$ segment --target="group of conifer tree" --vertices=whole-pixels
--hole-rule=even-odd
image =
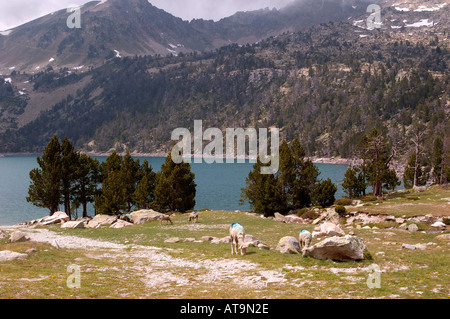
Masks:
[[[373,195],[379,197],[383,195],[383,190],[394,191],[396,187],[400,186],[401,182],[397,175],[395,170],[391,168],[391,164],[397,153],[399,143],[395,146],[390,139],[384,136],[375,129],[368,135],[364,135],[361,140],[357,153],[362,161],[362,165],[351,167],[347,170],[342,186],[349,198],[357,198],[366,195],[366,191],[367,187],[371,186],[373,191]],[[409,137],[413,145],[403,176],[403,183],[406,188],[410,188],[422,186],[429,184],[446,184],[450,179],[450,141],[448,138],[443,141],[440,136],[436,136],[432,147],[426,148],[424,139],[425,131],[421,124],[416,124]]]
[[[280,169],[276,175],[265,175],[260,172],[264,165],[258,160],[246,180],[246,187],[242,188],[241,203],[248,200],[254,212],[270,216],[277,212],[284,214],[314,205],[325,207],[333,205],[337,186],[329,179],[322,181],[318,180],[319,170],[306,156],[305,151],[297,138],[289,144],[285,140],[280,147]],[[398,145],[393,145],[392,141],[375,129],[371,133],[362,137],[356,154],[362,163],[358,166],[353,166],[348,169],[341,185],[349,198],[357,198],[366,195],[366,191],[370,186],[374,196],[383,197],[383,190],[393,190],[402,184],[392,166],[393,159],[397,156]],[[409,188],[425,185],[430,176],[434,184],[446,184],[450,179],[450,141],[447,137],[444,141],[439,137],[435,138],[431,154],[426,154],[424,150],[420,124],[411,134],[411,139],[415,147],[404,173],[403,177],[404,187]],[[428,162],[428,166],[423,164]]]
[[[66,138],[60,142],[55,134],[41,156],[37,158],[39,168],[33,169],[30,173],[31,182],[29,188],[27,201],[37,206],[49,209],[52,216],[58,210],[62,203],[67,214],[72,211],[74,207],[82,206],[83,217],[88,216],[87,203],[94,203],[96,214],[117,215],[137,209],[156,209],[160,211],[174,211],[185,212],[194,208],[196,191],[195,176],[188,163],[175,164],[169,154],[159,172],[154,172],[147,159],[141,164],[139,159],[135,159],[128,153],[123,157],[114,152],[103,162],[80,152],[76,152],[72,142]]]
[[[306,158],[306,153],[297,138],[289,144],[285,141],[280,145],[279,154],[280,165],[277,174],[261,174],[261,167],[265,166],[270,164],[264,164],[258,159],[246,180],[246,187],[242,188],[241,199],[241,203],[248,201],[255,213],[271,216],[276,212],[283,214],[301,209],[312,205],[316,205],[325,207],[330,206],[334,203],[337,187],[329,178],[326,180],[318,180],[320,173],[318,169],[311,160]]]

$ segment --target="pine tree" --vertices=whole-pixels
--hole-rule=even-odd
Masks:
[[[144,160],[143,164],[140,169],[139,173],[140,179],[139,183],[134,193],[134,201],[140,209],[145,209],[149,208],[154,201],[154,194],[156,174],[152,169],[147,160]]]
[[[100,177],[99,164],[98,160],[84,154],[78,154],[77,166],[75,171],[75,175],[73,191],[74,200],[81,204],[83,211],[83,217],[87,217],[87,203],[93,202],[95,195],[98,195],[98,185],[100,181]]]
[[[241,198],[241,203],[248,200],[254,212],[270,216],[277,212],[284,214],[292,210],[296,210],[305,207],[310,206],[312,202],[313,192],[318,182],[317,179],[320,174],[317,167],[310,160],[305,158],[305,151],[296,138],[290,145],[284,140],[280,147],[280,165],[279,172],[274,175],[266,175],[259,173],[263,165],[258,160],[246,180],[246,187],[242,189]]]
[[[403,176],[403,180],[404,186],[408,189],[412,188],[414,184],[414,174],[415,168],[416,156],[415,151],[410,157],[410,158],[405,168],[405,170]]]
[[[66,213],[70,216],[70,208],[71,194],[73,190],[73,186],[75,177],[75,172],[77,165],[78,155],[75,151],[73,143],[65,136],[61,143],[61,192],[63,197],[64,205],[64,209]]]
[[[120,215],[122,210],[126,210],[126,195],[125,188],[122,181],[121,172],[119,171],[110,171],[107,177],[103,182],[101,190],[101,194],[97,195],[94,200],[95,202],[95,207],[97,214],[108,215]]]
[[[292,200],[290,209],[293,210],[308,207],[312,204],[312,193],[318,180],[320,173],[318,169],[311,160],[305,158],[306,153],[297,138],[291,143],[290,148],[292,159],[292,165],[290,174],[293,174],[294,179],[290,190],[291,200]]]
[[[49,208],[51,216],[59,209],[61,194],[61,179],[62,175],[61,152],[61,146],[56,135],[54,135],[47,146],[42,156],[37,158],[38,163],[40,168],[33,169],[30,173],[31,184],[30,184],[28,192],[29,195],[26,200],[39,207]]]
[[[111,155],[107,157],[106,161],[100,164],[102,186],[100,192],[95,196],[94,201],[95,202],[94,206],[97,214],[114,215],[120,214],[126,207],[126,191],[122,176],[123,171],[122,170],[123,160],[122,156],[118,155],[115,150]]]
[[[154,192],[155,200],[155,204],[162,210],[185,212],[194,208],[195,204],[196,187],[195,180],[195,174],[191,172],[191,167],[189,163],[183,163],[177,164],[172,161],[171,152],[170,152],[164,164],[162,164],[161,169],[156,175],[156,183]]]
[[[368,182],[372,184],[373,188],[373,196],[382,196],[382,188],[385,176],[389,169],[389,163],[393,156],[390,154],[387,139],[380,135],[380,134],[375,128],[369,136],[363,136],[363,137],[359,146],[360,154],[363,161],[362,168]]]
[[[436,184],[440,184],[442,179],[441,176],[444,170],[442,169],[443,163],[443,144],[442,140],[439,136],[437,137],[436,137],[433,144],[432,159],[433,175],[434,183]]]
[[[362,170],[358,167],[351,167],[346,171],[342,186],[344,190],[347,194],[349,198],[356,198],[365,195],[366,185],[364,176]]]
[[[101,163],[100,167],[102,180],[106,179],[111,171],[119,171],[121,168],[123,162],[123,158],[122,157],[118,155],[116,151],[114,151],[111,155],[107,157],[106,161]]]
[[[398,178],[395,170],[393,169],[389,169],[391,170],[386,171],[385,176],[383,176],[383,187],[384,187],[389,190],[395,191],[395,189],[396,187],[401,185],[401,181]]]
[[[127,211],[130,212],[132,207],[134,204],[134,195],[137,186],[139,182],[139,174],[140,166],[139,159],[134,160],[128,152],[124,157],[120,171],[121,169],[121,177],[124,184],[125,190],[125,200],[127,204]]]
[[[261,214],[267,217],[273,216],[275,212],[279,212],[286,208],[282,195],[283,195],[275,176],[271,174],[261,174],[261,169],[265,165],[258,159],[253,168],[246,179],[246,187],[241,189],[241,199],[240,204],[243,204],[247,200],[250,204],[254,213]]]
[[[415,186],[422,186],[426,184],[426,175],[418,163],[416,156],[416,152],[413,152],[405,168],[405,170],[403,176],[403,182],[405,187],[409,189],[409,188],[413,188]]]
[[[318,182],[313,192],[312,193],[312,200],[314,205],[318,205],[324,207],[328,207],[334,204],[335,200],[335,193],[337,192],[337,188],[335,184],[332,182],[330,178],[326,180]]]

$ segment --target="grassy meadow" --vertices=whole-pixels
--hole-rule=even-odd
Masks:
[[[75,240],[79,237],[105,242],[120,244],[120,248],[57,249],[50,244],[34,242],[8,243],[7,239],[0,240],[0,251],[9,250],[23,253],[32,248],[37,249],[26,259],[0,263],[0,298],[150,298],[154,299],[183,298],[240,298],[260,299],[265,298],[299,299],[322,298],[405,298],[448,299],[450,295],[449,267],[450,263],[449,242],[435,237],[441,234],[430,231],[429,225],[420,225],[421,232],[402,231],[390,223],[370,226],[375,229],[358,229],[356,224],[342,227],[347,234],[352,229],[356,236],[363,238],[373,259],[359,262],[338,262],[305,258],[300,255],[284,255],[275,250],[278,240],[285,236],[297,237],[301,229],[313,230],[315,226],[308,224],[286,224],[240,212],[214,211],[201,211],[198,224],[188,224],[187,215],[178,214],[173,217],[174,225],[160,225],[159,221],[117,229],[110,228],[65,230],[56,225],[44,228]],[[422,193],[399,193],[390,196],[384,201],[370,203],[357,209],[373,213],[386,213],[398,217],[430,214],[450,216],[450,190],[434,187]],[[230,244],[215,244],[200,241],[203,236],[224,237],[228,235],[228,227],[233,221],[243,224],[247,232],[270,246],[272,250],[261,250],[255,247],[249,247],[247,256],[231,255]],[[71,274],[68,270],[68,265],[79,265],[81,280],[80,288],[68,288],[67,281]],[[375,264],[380,270],[380,288],[369,288],[367,282]],[[401,248],[403,243],[414,245],[421,244],[427,245],[425,250],[410,250]],[[174,237],[181,239],[178,243],[166,243],[165,240]],[[28,231],[39,231],[44,229],[36,228]],[[319,240],[313,239],[312,245]],[[196,241],[184,241],[189,238]]]

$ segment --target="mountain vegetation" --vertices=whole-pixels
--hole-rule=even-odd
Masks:
[[[313,203],[320,206],[331,206],[335,200],[335,194],[338,188],[328,179],[321,182],[318,178],[320,173],[317,167],[313,164],[311,160],[305,157],[306,153],[297,138],[289,144],[284,140],[280,147],[280,166],[279,171],[275,174],[262,174],[261,169],[264,165],[258,159],[252,170],[249,174],[246,180],[246,187],[242,188],[241,203],[248,201],[252,208],[253,212],[266,216],[273,216],[275,212],[285,214],[289,212],[296,212],[305,207],[310,207]]]
[[[49,209],[52,216],[59,208],[60,204],[64,204],[64,210],[68,213],[72,211],[72,207],[83,206],[83,217],[87,217],[87,203],[94,203],[96,214],[117,215],[137,209],[156,208],[162,211],[172,211],[185,212],[194,208],[196,191],[195,174],[190,172],[190,165],[186,163],[176,164],[168,157],[160,172],[155,173],[146,159],[141,166],[139,159],[133,159],[129,153],[123,157],[114,152],[101,164],[96,159],[76,151],[71,141],[66,137],[60,142],[55,134],[48,144],[42,156],[37,158],[39,168],[33,169],[30,173],[30,183],[27,201],[37,206]]]
[[[441,168],[447,161],[437,160],[433,147],[436,140],[445,145],[450,133],[449,106],[449,75],[450,53],[447,39],[449,32],[447,23],[437,23],[430,27],[397,27],[395,23],[420,16],[437,21],[446,17],[447,6],[431,12],[399,11],[388,1],[384,2],[382,28],[370,30],[359,24],[360,18],[367,18],[367,14],[349,20],[317,24],[292,33],[288,32],[246,45],[233,44],[210,50],[161,55],[148,55],[112,57],[103,64],[84,71],[49,67],[35,74],[16,72],[1,90],[0,152],[41,152],[54,133],[68,138],[81,150],[95,152],[169,153],[171,132],[177,127],[193,128],[194,119],[202,119],[205,126],[223,129],[230,127],[278,127],[281,131],[281,138],[291,142],[298,137],[307,156],[358,158],[361,138],[376,129],[381,136],[387,137],[386,152],[396,151],[393,158],[406,163],[420,141],[420,153],[415,168],[437,165]],[[60,97],[55,104],[39,105],[37,97],[50,100],[54,95]],[[21,96],[18,81],[27,82],[31,89]],[[414,136],[417,122],[424,127],[420,139]],[[39,113],[32,110],[38,105],[43,110]]]

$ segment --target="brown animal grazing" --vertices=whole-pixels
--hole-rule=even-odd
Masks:
[[[167,223],[165,224],[171,223],[169,224],[173,225],[173,222],[170,216],[166,215],[161,215],[160,218],[160,223],[162,226],[163,221],[167,221]]]
[[[197,223],[198,219],[198,213],[192,213],[189,215],[188,222],[190,223],[192,221],[195,223]]]

